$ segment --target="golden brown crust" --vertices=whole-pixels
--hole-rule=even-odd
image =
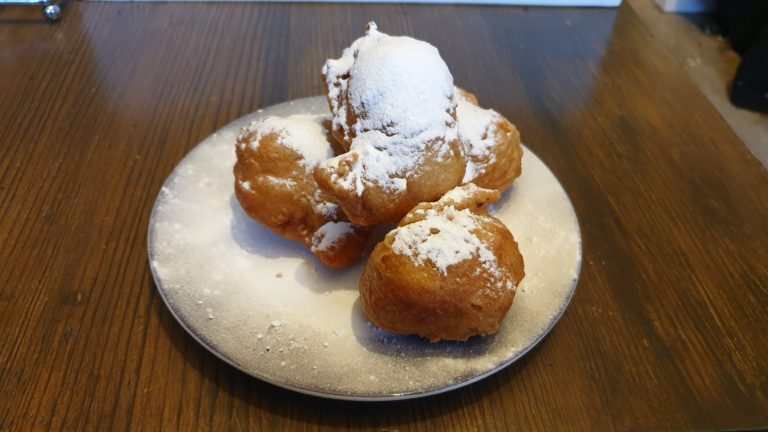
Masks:
[[[342,144],[336,136],[336,133],[333,129],[332,121],[329,119],[325,119],[322,123],[323,128],[326,134],[326,137],[332,149],[335,156],[345,153],[348,149]]]
[[[472,182],[483,188],[493,189],[503,191],[510,187],[516,178],[521,175],[521,163],[523,151],[522,149],[519,131],[515,126],[505,118],[503,116],[496,124],[494,140],[496,144],[490,149],[495,158],[494,162],[488,165],[487,169],[480,175],[474,178]],[[478,160],[474,163],[480,163],[483,161]]]
[[[243,209],[247,214],[280,235],[288,239],[298,241],[311,250],[325,264],[333,268],[347,267],[355,263],[363,253],[370,230],[357,226],[352,226],[349,235],[344,236],[331,246],[321,250],[313,246],[316,242],[315,235],[319,229],[329,222],[344,222],[348,220],[338,207],[334,210],[327,212],[318,211],[317,203],[324,201],[310,171],[301,164],[302,156],[294,150],[281,144],[277,133],[266,133],[258,142],[258,146],[254,147],[249,145],[256,139],[257,133],[253,130],[240,136],[236,146],[237,162],[233,169],[235,177],[235,194]]]
[[[488,335],[497,332],[514,298],[515,292],[510,283],[517,286],[524,277],[524,262],[512,234],[499,220],[487,215],[483,207],[495,196],[482,191],[478,200],[442,201],[419,205],[402,220],[400,227],[421,221],[424,213],[431,209],[440,212],[455,203],[461,208],[468,208],[475,216],[475,227],[471,231],[494,256],[498,271],[492,271],[482,265],[479,257],[475,256],[448,267],[443,274],[432,261],[418,262],[413,256],[396,252],[394,247],[397,231],[390,232],[383,241],[376,246],[362,275],[360,285],[361,302],[368,317],[375,325],[395,334],[414,334],[428,338],[432,342],[443,340],[466,340],[473,335]]]

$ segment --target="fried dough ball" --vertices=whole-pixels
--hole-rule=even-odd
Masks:
[[[456,126],[456,104],[452,76],[436,48],[427,43],[406,37],[394,37],[378,32],[374,23],[369,23],[365,36],[357,40],[344,51],[341,58],[328,60],[323,69],[329,104],[333,117],[331,130],[339,143],[348,152],[319,164],[315,171],[315,178],[319,186],[332,200],[340,205],[353,223],[366,226],[386,221],[396,223],[417,203],[438,200],[443,194],[460,183],[464,176],[466,162]]]
[[[325,116],[292,115],[286,118],[270,117],[255,122],[243,129],[237,140],[236,150],[237,162],[234,167],[236,197],[247,214],[283,237],[300,242],[307,247],[326,265],[333,268],[340,268],[350,266],[359,259],[365,248],[369,230],[350,223],[339,206],[326,200],[314,180],[312,173],[317,163],[334,155],[322,125]]]
[[[522,147],[520,143],[520,135],[516,127],[504,117],[494,110],[479,108],[476,96],[460,88],[456,88],[457,100],[457,119],[459,130],[459,135],[465,150],[467,161],[467,167],[462,183],[472,182],[481,187],[503,191],[508,188],[521,173]]]
[[[361,303],[368,318],[377,326],[395,334],[418,335],[435,342],[442,340],[454,340],[463,341],[475,335],[488,335],[497,332],[513,301],[516,288],[524,277],[524,262],[513,236],[502,222],[487,213],[485,206],[499,199],[500,193],[494,190],[482,189],[470,183],[453,189],[437,202],[420,204],[405,216],[397,228],[392,231],[375,248],[361,277],[360,287]]]

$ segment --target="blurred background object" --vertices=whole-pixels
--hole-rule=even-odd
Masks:
[[[715,3],[699,2],[699,13],[663,13],[668,10],[676,11],[675,7],[685,6],[691,10],[692,2],[657,0],[628,0],[628,2],[658,42],[665,46],[686,71],[694,82],[761,163],[768,168],[768,117],[765,113],[765,106],[768,102],[768,77],[766,43],[766,18],[758,10],[768,8],[768,1],[731,0]],[[746,9],[753,11],[744,13]]]
[[[711,11],[715,9],[715,4],[714,0],[654,0],[659,7],[666,12],[685,13],[699,13]]]
[[[748,109],[768,113],[768,2],[753,0],[718,0],[716,16],[735,51],[740,55],[742,60],[731,87],[731,100],[734,105]]]
[[[622,0],[407,0],[403,1],[397,0],[309,0],[309,2],[318,3],[390,3],[413,4],[427,3],[434,4],[462,4],[485,5],[504,5],[527,6],[564,7],[618,7],[622,2]],[[171,1],[186,2],[269,2],[285,3],[308,2],[305,0],[85,0],[88,1],[111,1],[122,2],[126,1],[145,2]]]
[[[61,15],[61,6],[57,0],[0,0],[0,7],[5,6],[32,6],[41,7],[42,15],[44,18],[50,22],[58,21]]]

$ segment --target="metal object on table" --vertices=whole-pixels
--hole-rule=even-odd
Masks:
[[[0,6],[42,6],[42,12],[44,17],[50,22],[55,22],[59,20],[61,16],[61,5],[55,0],[0,0]]]

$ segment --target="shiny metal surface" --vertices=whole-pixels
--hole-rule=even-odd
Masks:
[[[50,21],[56,21],[60,18],[61,14],[61,7],[57,4],[51,4],[44,7],[43,12],[44,16]]]
[[[43,6],[42,13],[46,20],[53,22],[60,20],[62,10],[60,5],[53,0],[0,0],[0,7],[5,6]]]

